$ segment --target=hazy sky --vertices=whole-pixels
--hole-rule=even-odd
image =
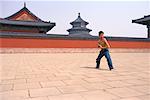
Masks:
[[[3,18],[7,17],[11,15],[20,10],[23,6],[24,1],[26,1],[26,5],[29,10],[44,21],[48,21],[55,22],[56,26],[50,31],[47,33],[54,34],[68,34],[67,29],[71,28],[70,22],[74,21],[77,17],[79,12],[81,13],[81,18],[90,23],[86,27],[93,30],[89,33],[92,35],[97,35],[98,31],[102,30],[103,31],[104,31],[106,36],[115,36],[136,37],[146,37],[147,35],[147,30],[146,26],[133,23],[132,22],[133,19],[137,19],[143,17],[150,14],[150,1],[146,0],[137,0],[139,1],[133,0],[125,0],[121,1],[117,0],[108,0],[104,1],[100,0],[87,0],[89,1],[83,0],[82,1],[76,0],[70,0],[72,1],[66,0],[68,1],[62,0],[54,0],[56,1],[48,0],[0,0],[0,17]]]

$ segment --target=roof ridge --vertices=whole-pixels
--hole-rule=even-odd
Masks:
[[[28,13],[37,20],[39,21],[43,21],[41,19],[36,16],[25,6],[24,7],[15,13],[3,19],[11,19],[12,18],[23,11],[27,11],[27,13]]]
[[[70,23],[72,23],[85,22],[87,24],[89,23],[87,22],[81,18],[80,13],[78,13],[78,17],[73,21]]]

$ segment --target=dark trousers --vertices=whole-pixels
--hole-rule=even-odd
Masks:
[[[102,58],[104,55],[107,60],[108,65],[110,70],[113,69],[112,61],[110,56],[109,51],[108,49],[102,49],[99,54],[96,60],[97,66],[96,64],[96,68],[99,68],[101,58]]]

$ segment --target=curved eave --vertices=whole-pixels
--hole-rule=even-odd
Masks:
[[[56,23],[45,22],[41,21],[43,22],[39,21],[40,22],[31,21],[22,21],[14,20],[10,20],[2,19],[4,20],[0,20],[0,24],[12,25],[21,26],[32,26],[45,27],[53,26],[54,28],[55,24]]]
[[[146,16],[142,17],[144,18],[135,19],[137,20],[132,20],[132,23],[136,23],[144,25],[150,25],[150,15]]]
[[[74,21],[69,23],[72,25],[73,25],[77,23],[85,23],[85,25],[89,24],[89,23],[85,21],[81,22],[76,22]]]
[[[148,25],[150,22],[149,20],[149,22],[145,21],[136,20],[132,20],[132,23],[135,23],[144,25]]]
[[[69,29],[67,30],[68,32],[73,31],[89,31],[89,32],[93,30],[87,28],[85,29]]]

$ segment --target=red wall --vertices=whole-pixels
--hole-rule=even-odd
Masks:
[[[97,40],[70,40],[54,39],[29,39],[13,38],[0,38],[0,47],[3,48],[97,48]],[[135,42],[129,41],[131,42],[123,41],[109,41],[109,44],[110,42],[112,48],[150,48],[150,42],[137,42],[133,41]]]

